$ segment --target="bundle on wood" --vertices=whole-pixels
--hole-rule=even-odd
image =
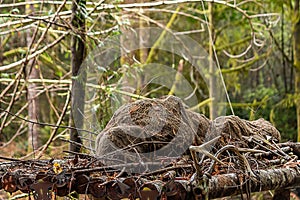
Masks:
[[[96,156],[88,155],[83,159],[76,156],[72,159],[61,161],[52,160],[48,161],[15,161],[0,164],[1,187],[7,191],[12,192],[19,190],[26,192],[33,192],[38,199],[50,199],[50,193],[63,196],[73,191],[83,194],[88,194],[101,199],[119,199],[123,198],[136,199],[195,199],[214,198],[242,194],[249,198],[252,192],[276,189],[286,189],[297,185],[300,173],[298,158],[300,146],[296,143],[280,143],[280,134],[277,129],[265,120],[247,121],[234,116],[223,116],[211,121],[204,116],[188,110],[179,98],[170,96],[159,99],[146,99],[122,106],[114,115],[104,130],[97,136]]]
[[[125,105],[118,109],[104,130],[98,135],[96,143],[96,155],[100,158],[107,164],[122,164],[134,162],[159,164],[162,159],[173,159],[180,156],[184,153],[188,153],[186,151],[190,145],[198,146],[205,143],[219,136],[221,136],[217,143],[211,144],[207,148],[215,147],[211,150],[215,153],[224,146],[232,144],[237,147],[260,149],[265,151],[272,150],[277,150],[272,143],[280,141],[280,132],[268,122],[263,119],[252,121],[243,120],[235,116],[222,116],[211,122],[203,115],[187,110],[179,98],[172,96],[168,96],[164,98],[140,100],[130,104]]]
[[[98,135],[96,143],[96,155],[104,160],[106,164],[121,164],[135,162],[146,163],[154,165],[160,163],[162,159],[173,158],[180,157],[188,148],[190,144],[198,145],[202,143],[209,126],[209,120],[203,115],[188,111],[184,106],[182,102],[179,98],[172,96],[160,99],[154,99],[140,100],[130,104],[127,104],[118,109],[103,131]]]

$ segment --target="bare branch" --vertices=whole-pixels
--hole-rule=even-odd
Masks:
[[[0,71],[3,71],[11,69],[20,65],[26,62],[31,59],[36,57],[44,52],[50,48],[51,48],[57,44],[68,35],[70,34],[70,31],[67,31],[67,33],[63,34],[57,39],[48,45],[45,46],[41,49],[37,51],[36,51],[28,56],[26,60],[26,58],[24,58],[16,62],[6,65],[0,67]]]

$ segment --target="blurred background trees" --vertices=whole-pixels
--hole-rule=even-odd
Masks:
[[[77,103],[81,101],[71,87],[77,79],[77,71],[84,57],[103,42],[109,36],[122,35],[122,30],[140,27],[160,27],[179,35],[184,34],[192,38],[205,48],[214,62],[219,62],[234,113],[242,118],[253,120],[262,117],[272,122],[281,132],[283,140],[297,140],[297,118],[300,127],[300,105],[299,101],[300,85],[299,57],[300,53],[299,42],[299,0],[279,1],[264,0],[244,1],[219,1],[215,2],[198,0],[190,1],[167,1],[163,3],[159,1],[129,1],[79,0],[74,2],[65,0],[57,1],[1,0],[0,7],[0,131],[1,150],[5,156],[19,157],[26,156],[62,156],[61,151],[68,149],[68,144],[63,140],[70,139],[69,130],[75,135],[72,122],[70,102]],[[103,71],[97,96],[98,105],[96,111],[100,125],[99,129],[103,128],[112,115],[111,99],[115,98],[111,90],[116,89],[116,83],[129,67],[136,67],[151,60],[168,65],[183,74],[194,88],[200,105],[198,111],[209,117],[213,108],[213,93],[209,94],[209,86],[205,84],[202,77],[190,68],[187,63],[180,65],[180,58],[166,52],[152,51],[141,47],[139,51],[130,53],[122,58],[120,62]],[[166,88],[151,83],[142,91],[135,92],[144,97],[157,97],[171,93]],[[232,114],[228,101],[224,101],[228,115]]]

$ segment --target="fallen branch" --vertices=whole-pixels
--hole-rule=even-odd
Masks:
[[[98,198],[102,198],[107,197],[113,199],[129,198],[154,199],[165,197],[176,199],[202,199],[208,191],[209,199],[237,195],[249,192],[258,192],[270,190],[283,189],[288,189],[292,187],[299,186],[300,175],[299,168],[296,163],[292,164],[283,168],[253,171],[257,177],[252,177],[244,172],[214,175],[204,181],[203,177],[192,176],[180,177],[176,176],[180,167],[169,168],[171,171],[161,171],[155,176],[152,174],[147,175],[125,176],[120,177],[112,175],[119,171],[108,168],[110,167],[100,167],[99,160],[90,166],[84,167],[92,161],[89,159],[78,159],[77,157],[73,159],[61,160],[21,161],[15,160],[11,162],[3,163],[0,168],[1,188],[8,192],[14,192],[18,190],[25,192],[34,192],[38,195],[44,194],[55,191],[59,196],[66,196],[69,192],[74,191],[80,194],[90,194]],[[50,199],[50,197],[43,196],[44,200]],[[93,172],[89,170],[94,168]],[[207,187],[203,187],[206,183]],[[36,190],[43,190],[41,192]]]

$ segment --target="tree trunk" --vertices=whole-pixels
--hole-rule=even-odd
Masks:
[[[211,100],[210,107],[210,119],[213,120],[217,117],[217,109],[215,96],[216,92],[216,73],[214,63],[214,52],[213,48],[214,42],[213,36],[214,36],[213,17],[213,3],[209,3],[208,5],[209,15],[209,38],[209,75],[210,73],[209,82],[209,95]]]
[[[84,114],[84,110],[85,88],[86,76],[85,72],[80,70],[85,56],[85,19],[80,8],[85,6],[86,2],[85,0],[74,0],[72,6],[72,25],[75,29],[77,34],[72,36],[72,45],[71,43],[72,58],[71,62],[72,68],[72,78],[71,101],[72,105],[71,114],[71,126],[74,126],[79,129],[83,127]],[[70,140],[73,141],[70,145],[70,151],[76,152],[80,152],[80,145],[82,142],[79,136],[79,131],[72,129],[70,132]]]
[[[28,111],[28,120],[35,121],[39,120],[39,99],[36,97],[37,93],[37,87],[35,83],[28,83],[27,89]],[[28,126],[28,151],[34,150],[38,148],[39,144],[39,126],[36,124],[29,123]],[[32,59],[27,63],[26,70],[26,76],[28,80],[31,79],[38,79],[40,71],[38,65],[36,65],[35,60],[36,59]],[[28,29],[26,32],[26,39],[27,45],[30,52],[30,47],[34,41],[33,34],[33,29]],[[26,8],[26,13],[28,14],[34,12],[34,6],[32,5],[27,5]],[[32,0],[28,0],[29,3]]]
[[[293,40],[294,50],[294,57],[295,77],[295,95],[296,99],[295,100],[297,115],[297,129],[298,127],[297,136],[297,141],[300,142],[300,98],[300,22],[299,15],[300,17],[299,8],[299,0],[295,0],[294,16],[296,20],[294,26]]]

